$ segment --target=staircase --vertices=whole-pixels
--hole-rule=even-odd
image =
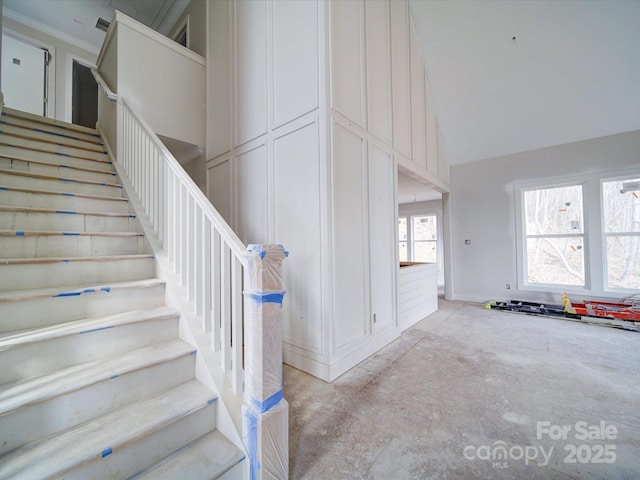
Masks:
[[[215,393],[195,379],[195,349],[178,338],[179,311],[165,305],[164,282],[155,277],[155,259],[97,131],[4,108],[0,122],[0,366],[0,478],[25,479],[64,478],[122,478],[187,479],[241,478],[243,453],[216,430],[217,400]]]

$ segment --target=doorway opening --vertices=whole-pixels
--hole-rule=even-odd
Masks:
[[[98,86],[96,81],[91,72],[91,68],[75,60],[74,59],[72,69],[72,123],[90,128],[96,128],[98,113]]]

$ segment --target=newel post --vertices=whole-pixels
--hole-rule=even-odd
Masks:
[[[243,437],[250,459],[251,479],[288,479],[288,404],[283,397],[282,343],[283,339],[282,312],[282,303],[285,292],[282,285],[282,263],[288,254],[281,245],[249,245],[245,254],[248,260],[245,281],[244,301],[245,389],[243,411]]]

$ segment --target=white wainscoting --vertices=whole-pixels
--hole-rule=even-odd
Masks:
[[[437,265],[434,263],[420,263],[407,266],[400,267],[398,279],[398,313],[400,326],[401,330],[405,330],[429,315],[437,311],[438,305],[437,272]]]

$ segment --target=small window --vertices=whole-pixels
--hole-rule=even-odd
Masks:
[[[398,219],[398,227],[399,249],[399,261],[404,262],[408,261],[409,258],[408,253],[407,225],[407,217],[402,217]]]
[[[585,251],[583,198],[582,185],[567,186],[527,190],[523,190],[524,230],[524,246],[526,283],[531,284],[585,286]]]
[[[609,290],[623,290],[640,289],[640,177],[620,179],[602,182],[602,193],[604,232],[606,253],[605,284]]]
[[[422,262],[435,263],[437,260],[437,226],[436,215],[427,215],[423,216],[416,216],[412,217],[413,260],[417,262]]]

